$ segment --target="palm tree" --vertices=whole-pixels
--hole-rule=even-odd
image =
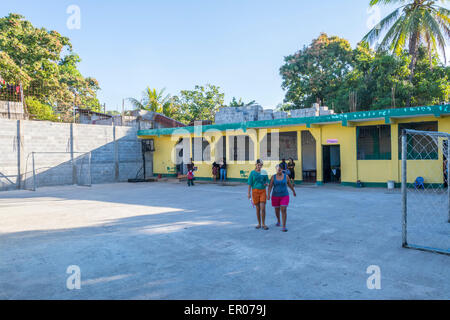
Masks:
[[[143,93],[143,96],[141,100],[138,100],[134,98],[128,98],[128,99],[134,107],[138,109],[151,111],[155,112],[164,113],[164,105],[170,104],[170,96],[169,94],[165,96],[164,95],[165,88],[159,91],[153,87],[153,89],[148,86]]]
[[[428,0],[370,0],[370,6],[374,6],[378,4],[403,4],[384,18],[371,30],[365,36],[362,40],[373,44],[381,35],[386,30],[384,37],[377,47],[382,50],[389,50],[400,56],[403,49],[407,46],[411,61],[409,67],[410,71],[409,80],[411,84],[413,79],[418,56],[419,45],[423,44],[427,47],[431,65],[432,54],[441,51],[446,62],[445,50],[446,42],[450,37],[450,10],[437,5],[438,1]],[[449,2],[448,0],[441,0],[442,3]]]

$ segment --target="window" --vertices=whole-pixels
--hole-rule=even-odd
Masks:
[[[419,136],[413,137],[410,135],[407,136],[407,160],[438,160],[438,144],[434,141],[432,137],[426,136]],[[403,129],[409,129],[421,131],[438,131],[438,122],[422,122],[420,123],[407,123],[399,124],[399,159],[401,159],[401,155],[402,151],[401,146],[401,138]]]
[[[225,157],[226,159],[226,141],[225,137],[221,136],[217,141],[216,146],[215,157],[215,161],[220,163]]]
[[[298,160],[297,145],[297,133],[298,132],[295,131],[291,132],[280,132],[279,135],[279,159],[287,159],[291,158],[294,160]]]
[[[209,161],[210,159],[210,146],[208,141],[204,138],[196,137],[197,138],[192,138],[192,143],[193,149],[192,147],[193,155],[193,161]]]
[[[363,126],[357,127],[357,160],[391,160],[391,131],[389,125],[378,125],[376,126]]]
[[[267,133],[261,142],[260,147],[260,154],[262,160],[274,160],[287,159],[291,158],[294,160],[298,160],[297,143],[297,131],[291,132],[279,132]]]
[[[249,136],[229,136],[230,158],[235,161],[247,161],[254,160],[254,146],[252,141]]]
[[[274,132],[276,133],[267,133],[265,137],[262,140],[260,144],[260,156],[262,160],[278,160],[278,150],[277,150],[279,146],[277,142],[278,142],[278,138],[279,132]]]

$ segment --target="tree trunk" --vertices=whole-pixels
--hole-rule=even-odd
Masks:
[[[414,74],[418,56],[419,33],[417,32],[411,36],[409,43],[409,53],[411,57],[411,61],[409,67],[410,70],[409,81],[412,86],[413,82]],[[408,98],[407,101],[407,105],[405,106],[410,107],[411,105],[412,93],[410,93]]]

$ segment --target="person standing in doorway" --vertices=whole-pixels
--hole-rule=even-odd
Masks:
[[[226,160],[227,159],[223,158],[223,161],[220,166],[220,181],[221,181],[225,182],[226,180],[227,167]]]
[[[212,165],[212,171],[213,181],[216,181],[218,175],[219,169],[220,168],[218,164],[215,161]]]
[[[295,190],[291,182],[289,177],[284,173],[280,165],[276,165],[277,173],[271,177],[271,178],[268,190],[268,200],[270,200],[272,188],[273,188],[272,197],[272,205],[275,209],[277,220],[277,226],[280,226],[280,210],[282,217],[282,231],[287,232],[286,224],[287,216],[287,209],[289,202],[289,197],[288,186],[292,191],[295,198],[296,194]]]
[[[292,158],[289,158],[289,162],[287,164],[287,168],[289,172],[289,177],[292,183],[294,183],[295,177],[295,163]]]
[[[254,206],[256,207],[256,212],[258,223],[256,229],[262,228],[266,230],[270,229],[265,225],[266,205],[266,201],[267,197],[266,192],[266,188],[268,185],[268,176],[266,171],[262,170],[263,164],[262,160],[258,159],[256,163],[255,169],[250,174],[248,180],[248,198],[251,198]]]

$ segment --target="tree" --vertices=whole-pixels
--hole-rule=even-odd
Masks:
[[[25,94],[46,105],[51,106],[58,110],[62,118],[71,116],[73,105],[98,111],[100,104],[96,96],[99,86],[97,81],[93,78],[83,78],[76,65],[82,60],[72,51],[72,46],[69,39],[54,31],[49,31],[44,28],[36,28],[21,15],[11,13],[7,16],[0,19],[0,75],[7,83],[22,84]]]
[[[158,91],[156,88],[151,89],[148,85],[142,95],[142,99],[138,100],[134,98],[128,98],[128,99],[136,109],[145,110],[161,113],[163,113],[163,108],[164,104],[168,103],[170,99],[170,95],[164,96],[165,88]]]
[[[347,40],[334,36],[328,37],[325,33],[321,33],[319,37],[313,40],[311,44],[294,54],[284,58],[285,63],[280,69],[280,73],[283,79],[282,88],[287,90],[284,102],[290,102],[294,104],[296,108],[306,108],[317,102],[322,104],[327,103],[327,97],[334,92],[350,70],[352,62],[352,48]]]
[[[174,96],[174,104],[179,105],[179,111],[178,120],[188,123],[194,120],[214,120],[215,113],[219,110],[219,108],[224,106],[224,94],[219,91],[219,87],[209,84],[205,86],[196,85],[194,90],[182,90],[179,96]]]
[[[432,68],[432,54],[441,51],[445,59],[445,53],[446,41],[450,36],[450,10],[436,5],[436,1],[426,0],[370,0],[370,6],[374,6],[378,4],[403,4],[384,18],[371,30],[365,36],[363,40],[372,44],[381,37],[382,32],[386,31],[385,35],[378,47],[383,50],[389,50],[398,55],[402,55],[402,50],[407,46],[410,59],[409,69],[410,71],[409,79],[412,84],[418,57],[420,44],[424,44],[427,49],[429,58],[430,65]]]
[[[416,71],[414,77],[410,80],[410,58],[407,50],[403,50],[397,55],[381,49],[375,50],[370,48],[369,44],[363,41],[354,49],[344,53],[346,68],[335,68],[342,59],[341,55],[333,59],[336,63],[317,63],[314,57],[309,56],[310,49],[314,44],[315,40],[311,46],[292,56],[281,69],[284,87],[287,91],[284,104],[276,108],[284,111],[304,107],[310,107],[319,91],[323,103],[332,108],[337,112],[342,112],[391,108],[412,105],[428,105],[441,103],[449,100],[450,84],[450,67],[443,66],[436,53],[432,54],[431,66],[429,60],[429,53],[426,47],[420,45],[418,50]],[[323,53],[327,58],[335,56],[336,50],[332,49],[331,53],[325,54],[329,49],[324,49]],[[321,83],[315,80],[321,75]]]
[[[243,98],[239,98],[239,101],[237,101],[236,97],[233,97],[232,100],[228,106],[229,107],[246,107],[250,106],[255,105],[257,104],[255,100],[249,101],[251,102],[246,103],[241,99]]]

